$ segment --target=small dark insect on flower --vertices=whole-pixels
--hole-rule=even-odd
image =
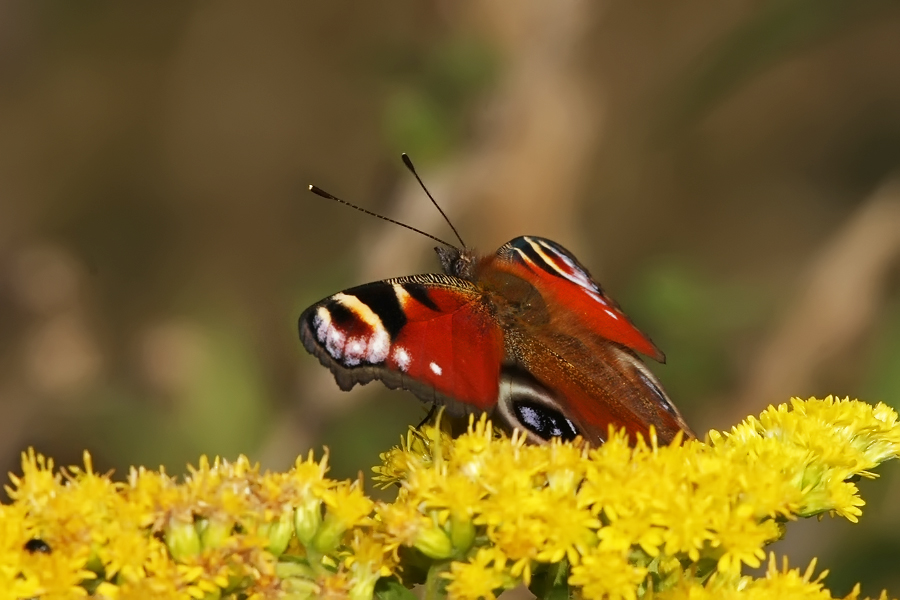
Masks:
[[[24,543],[24,549],[31,554],[38,553],[51,554],[51,547],[43,540],[39,538],[33,538]]]

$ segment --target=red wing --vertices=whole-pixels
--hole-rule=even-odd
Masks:
[[[532,236],[522,236],[511,241],[499,250],[496,258],[500,261],[497,267],[527,281],[539,290],[544,300],[553,305],[557,320],[564,321],[558,325],[566,330],[586,332],[620,344],[661,362],[665,362],[665,355],[646,335],[640,332],[614,301],[604,293],[602,289],[571,253],[561,246],[549,240]]]
[[[364,384],[376,378],[389,387],[408,389],[424,401],[443,403],[458,401],[481,410],[487,410],[496,403],[500,367],[503,356],[503,334],[483,303],[481,292],[471,282],[451,276],[431,274],[391,279],[359,286],[334,295],[308,308],[299,318],[300,336],[305,348],[331,370],[341,389],[348,390],[357,383]]]
[[[596,444],[605,441],[610,425],[627,430],[633,438],[638,432],[646,438],[651,424],[655,427],[659,440],[664,443],[669,443],[678,431],[683,430],[689,437],[693,434],[654,376],[635,354],[617,344],[604,341],[592,342],[552,332],[537,331],[526,327],[521,338],[522,348],[512,348],[518,362],[544,390],[543,395],[550,399],[551,408],[563,414],[591,442]]]
[[[507,338],[507,350],[518,369],[504,372],[504,386],[498,401],[503,415],[542,437],[541,432],[575,428],[593,443],[603,442],[610,425],[625,429],[631,434],[647,434],[653,424],[661,441],[669,442],[680,429],[691,435],[690,430],[653,375],[637,356],[637,351],[662,360],[664,355],[628,318],[592,279],[587,271],[568,251],[551,241],[536,237],[524,236],[513,240],[479,265],[479,282],[494,295],[500,322],[518,334]]]

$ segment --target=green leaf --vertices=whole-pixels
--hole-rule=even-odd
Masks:
[[[395,578],[380,578],[376,584],[374,596],[380,600],[417,600],[417,596],[410,590],[405,587]]]
[[[549,565],[538,569],[533,573],[529,590],[538,598],[542,600],[567,600],[571,597],[570,590],[568,583],[569,571],[569,562],[564,558],[560,563]]]

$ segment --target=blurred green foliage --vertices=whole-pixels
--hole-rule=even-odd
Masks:
[[[405,49],[398,49],[380,65],[390,89],[385,102],[383,121],[385,141],[394,156],[404,151],[423,163],[447,157],[463,140],[468,130],[466,118],[477,101],[497,78],[500,67],[494,51],[488,41],[465,35],[454,35],[440,41],[420,55]]]
[[[734,341],[746,336],[771,319],[772,299],[765,296],[764,291],[747,283],[705,273],[700,267],[683,258],[668,257],[642,269],[622,300],[624,305],[643,330],[653,332],[653,339],[667,354],[667,365],[653,368],[677,403],[690,406],[692,399],[727,393],[737,382],[737,374],[733,371],[737,365]]]

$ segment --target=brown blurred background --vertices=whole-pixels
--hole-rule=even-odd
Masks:
[[[342,288],[380,278],[438,269],[429,240],[315,197],[304,190],[309,183],[450,240],[452,236],[398,160],[406,150],[468,243],[488,252],[521,233],[548,236],[574,251],[641,327],[668,353],[668,365],[653,366],[695,430],[722,429],[774,402],[829,393],[900,404],[900,23],[900,5],[890,1],[785,0],[765,2],[505,2],[501,0],[366,3],[322,2],[112,4],[91,2],[0,2],[0,471],[18,470],[19,453],[30,445],[70,465],[88,448],[100,469],[163,465],[177,473],[203,453],[232,457],[242,452],[272,468],[285,468],[306,449],[330,445],[336,477],[355,476],[425,413],[413,396],[370,386],[344,394],[297,340],[295,320],[304,307]],[[800,566],[817,554],[833,591],[843,593],[858,579],[870,595],[887,585],[900,594],[900,472],[890,464],[876,485],[861,483],[868,503],[862,522],[798,523],[778,547]]]

